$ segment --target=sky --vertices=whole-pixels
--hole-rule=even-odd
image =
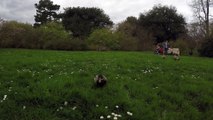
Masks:
[[[97,7],[103,9],[106,14],[109,15],[110,19],[115,23],[118,23],[123,21],[129,16],[133,16],[138,17],[140,13],[143,13],[149,11],[155,5],[161,4],[162,5],[166,5],[170,6],[171,5],[176,7],[178,13],[183,15],[187,22],[191,22],[193,19],[193,12],[189,5],[191,2],[191,0],[51,0],[56,4],[57,4],[61,6],[60,11],[63,12],[63,8],[70,7]],[[36,13],[36,8],[35,10],[34,4],[39,2],[39,0],[1,0],[0,3],[0,18],[2,18],[6,20],[14,20],[25,23],[29,23],[33,24],[34,22],[34,16]]]

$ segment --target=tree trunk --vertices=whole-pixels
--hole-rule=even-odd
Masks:
[[[210,0],[207,0],[206,3],[206,9],[207,7],[206,16],[206,34],[208,38],[210,36],[209,29],[209,4]]]

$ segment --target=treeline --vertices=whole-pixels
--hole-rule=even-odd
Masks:
[[[45,13],[53,13],[52,8],[49,12],[43,11],[38,12],[35,18],[36,22],[33,26],[29,24],[21,23],[14,21],[6,21],[1,23],[0,32],[0,47],[24,48],[43,49],[75,50],[153,50],[154,43],[161,42],[165,40],[176,40],[185,30],[185,22],[182,16],[177,14],[175,8],[164,6],[155,6],[149,13],[145,14],[141,14],[138,19],[134,17],[129,17],[124,21],[117,25],[113,25],[113,23],[109,18],[104,12],[104,11],[98,8],[79,8],[81,7],[73,8],[66,8],[64,13],[52,16]],[[161,28],[162,24],[167,24],[170,22],[164,16],[172,14],[175,17],[171,17],[172,21],[177,21],[176,17],[182,20],[179,23],[167,25],[168,28]],[[157,17],[155,14],[161,11],[166,11],[168,12]],[[43,10],[48,10],[38,5],[44,5],[41,3],[35,5]],[[158,17],[162,17],[166,19],[159,21]],[[164,29],[170,29],[170,32]],[[56,6],[57,10],[60,7]]]
[[[63,13],[57,13],[60,7],[59,5],[55,5],[51,0],[40,0],[38,4],[34,4],[37,10],[35,17],[35,22],[34,26],[27,24],[14,21],[0,21],[0,48],[18,48],[41,49],[70,50],[128,50],[147,51],[153,50],[156,44],[165,41],[169,41],[170,47],[176,47],[180,48],[182,54],[191,54],[199,51],[202,55],[212,57],[212,41],[213,36],[211,32],[211,37],[206,38],[199,32],[195,24],[187,25],[182,15],[177,13],[176,7],[159,5],[155,6],[149,11],[145,13],[141,13],[138,18],[134,17],[129,17],[124,21],[116,25],[113,24],[108,15],[106,15],[102,9],[98,8],[72,7],[66,8]],[[213,27],[210,26],[211,30]]]

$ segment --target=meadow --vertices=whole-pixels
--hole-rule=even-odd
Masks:
[[[161,56],[148,52],[95,52],[91,51],[85,52],[58,51],[38,50],[10,49],[0,49],[0,120],[101,120],[167,120],[213,120],[213,59],[208,58],[181,56],[180,61],[175,61],[172,56],[168,56],[163,60]],[[107,85],[102,88],[98,88],[94,86],[94,77],[98,74],[102,74],[106,76],[108,80]]]

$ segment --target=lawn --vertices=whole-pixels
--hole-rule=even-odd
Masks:
[[[179,61],[175,61],[172,56],[168,56],[163,60],[161,56],[146,52],[80,52],[60,51],[9,49],[0,49],[0,120],[101,120],[99,119],[108,120],[112,119],[125,120],[213,120],[213,59],[207,58],[182,56]],[[98,74],[103,74],[107,77],[108,81],[106,86],[102,88],[95,88],[93,78]]]

